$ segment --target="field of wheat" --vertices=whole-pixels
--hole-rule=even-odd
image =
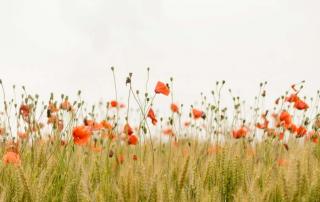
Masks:
[[[199,104],[187,106],[182,103],[176,103],[173,94],[173,78],[163,81],[146,81],[147,89],[134,89],[135,77],[130,73],[122,83],[117,83],[115,69],[111,68],[115,92],[110,95],[111,99],[100,105],[88,108],[79,91],[75,100],[71,100],[67,95],[56,96],[52,94],[49,100],[43,100],[39,95],[30,95],[24,86],[19,96],[17,87],[13,85],[14,97],[8,97],[2,82],[0,125],[1,142],[0,151],[2,158],[0,165],[0,201],[169,201],[320,201],[320,146],[318,142],[320,131],[319,92],[312,98],[303,96],[304,81],[294,84],[288,84],[288,90],[278,97],[266,107],[263,103],[267,95],[266,88],[267,82],[260,83],[259,93],[255,98],[253,107],[245,108],[245,102],[227,89],[225,80],[217,82],[210,96],[202,95]],[[159,97],[171,100],[165,116],[158,113],[155,101]],[[221,100],[221,91],[229,91],[232,108],[227,108]],[[117,93],[120,86],[128,90],[126,99],[120,100]]]

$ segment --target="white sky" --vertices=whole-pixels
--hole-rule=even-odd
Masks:
[[[24,85],[34,93],[38,93],[47,99],[50,92],[74,94],[81,88],[85,97],[89,102],[113,98],[113,85],[109,66],[115,66],[119,83],[120,93],[124,99],[126,95],[124,82],[126,74],[133,72],[137,83],[142,88],[147,66],[151,67],[151,89],[157,80],[168,81],[171,75],[175,78],[175,95],[177,101],[189,103],[198,99],[201,91],[208,93],[213,89],[216,80],[225,79],[236,93],[249,100],[257,93],[259,82],[268,79],[272,101],[291,84],[303,80],[307,80],[306,94],[315,93],[319,87],[320,47],[320,0],[314,0],[154,0],[116,0],[57,0],[53,1],[41,0],[0,0],[0,77],[8,87],[13,84]]]

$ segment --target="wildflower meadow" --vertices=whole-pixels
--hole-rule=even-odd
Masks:
[[[218,81],[213,84],[213,89],[209,95],[202,94],[196,104],[188,105],[177,102],[174,93],[174,78],[155,80],[145,79],[146,89],[135,89],[135,81],[142,78],[130,72],[126,78],[117,78],[116,69],[112,67],[108,72],[115,79],[108,84],[114,86],[114,92],[107,92],[110,99],[94,105],[87,105],[80,90],[74,100],[65,94],[57,95],[52,93],[48,101],[39,95],[29,94],[27,87],[13,86],[13,97],[8,96],[5,80],[1,81],[2,92],[0,98],[0,154],[2,158],[0,165],[0,201],[116,201],[162,201],[166,202],[187,201],[308,201],[313,202],[320,201],[320,132],[319,91],[312,97],[306,97],[303,90],[307,82],[288,83],[288,89],[277,97],[272,98],[272,103],[264,104],[268,94],[266,81],[257,86],[258,92],[251,107],[228,87],[228,81]],[[223,99],[230,99],[231,107],[227,107],[223,101],[221,92],[225,92],[229,95]],[[125,99],[119,99],[118,88],[124,89],[127,93]],[[165,106],[155,102],[159,98],[168,100],[170,104]],[[147,69],[146,76],[153,72]]]

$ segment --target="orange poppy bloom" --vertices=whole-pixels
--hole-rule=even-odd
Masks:
[[[175,139],[172,143],[172,146],[176,148],[180,147],[179,146],[179,142],[176,140]]]
[[[9,151],[5,153],[3,157],[3,163],[6,164],[12,164],[16,166],[18,166],[21,164],[20,155],[18,153],[11,151]]]
[[[292,121],[292,116],[286,111],[282,111],[279,117],[280,118],[280,122],[282,122],[286,125],[291,125]]]
[[[28,133],[24,132],[17,132],[18,137],[21,139],[27,139],[28,137]]]
[[[170,136],[175,136],[173,130],[170,128],[165,129],[163,130],[163,134]]]
[[[179,113],[179,107],[176,105],[178,104],[172,103],[170,107],[172,112],[175,113]]]
[[[312,140],[313,143],[317,144],[319,142],[319,138],[317,137],[313,137]]]
[[[68,100],[66,98],[60,105],[60,109],[67,111],[71,111],[72,110],[72,106]]]
[[[288,97],[286,97],[285,101],[292,103],[296,102],[296,101],[300,100],[300,99],[296,93],[294,94],[292,94]]]
[[[256,126],[257,128],[262,129],[267,129],[269,124],[269,122],[266,117],[266,114],[263,114],[262,117],[263,121],[262,125],[261,123],[257,123]]]
[[[104,128],[104,126],[100,123],[94,122],[96,121],[90,120],[85,118],[84,121],[84,125],[89,127],[91,131],[96,131]]]
[[[190,121],[185,121],[184,124],[185,127],[189,127],[191,123]]]
[[[205,116],[204,112],[200,110],[194,108],[193,107],[192,112],[194,119],[204,118]]]
[[[280,132],[282,133],[279,133],[279,139],[280,141],[284,139],[284,132]]]
[[[297,130],[297,136],[295,137],[299,137],[297,138],[305,136],[307,134],[307,130],[304,126],[300,126]]]
[[[5,134],[6,133],[6,129],[3,127],[1,128],[0,129],[0,134],[1,136]]]
[[[129,124],[127,122],[124,127],[124,132],[125,134],[130,136],[131,135],[133,134],[133,130]]]
[[[110,131],[111,132],[107,132],[102,134],[102,138],[108,138],[110,140],[115,140],[116,138],[116,136],[114,132]]]
[[[235,139],[238,139],[246,136],[248,132],[248,129],[247,128],[243,126],[244,127],[239,128],[241,129],[235,130],[233,131],[232,134]]]
[[[91,134],[91,132],[90,127],[86,126],[78,126],[73,129],[73,139],[75,144],[79,145],[83,145],[87,144],[88,140],[89,141]]]
[[[318,132],[317,132],[313,130],[309,132],[306,137],[305,141],[309,141],[310,140],[314,143],[318,143],[318,140],[319,136]]]
[[[124,162],[124,155],[120,154],[117,158],[118,159],[116,159],[118,164],[123,164]]]
[[[135,135],[130,135],[128,138],[128,144],[131,145],[137,145],[138,143],[138,137]]]
[[[104,128],[108,130],[112,130],[113,127],[112,126],[108,121],[104,120],[100,122],[100,123]]]
[[[155,88],[155,93],[158,94],[162,94],[168,96],[170,92],[170,90],[167,84],[166,84],[162,82],[158,81]]]
[[[291,133],[296,133],[298,131],[298,127],[294,124],[289,125],[287,128],[285,125],[286,129],[290,130]]]
[[[93,122],[93,126],[92,124],[91,129],[93,131],[97,131],[103,129],[104,127],[101,123]]]
[[[303,101],[299,99],[299,100],[295,102],[294,107],[295,108],[299,110],[307,110],[309,108],[308,104]]]
[[[24,118],[25,118],[29,117],[30,111],[30,107],[28,105],[24,104],[23,103],[20,107],[19,111],[20,113],[23,117]]]
[[[115,100],[114,100],[110,101],[110,103],[111,107],[116,108],[118,106],[118,102]]]
[[[277,160],[278,167],[279,166],[285,166],[285,168],[288,164],[288,161],[285,159],[281,158]]]
[[[157,124],[157,120],[155,116],[155,114],[152,108],[150,108],[147,115],[151,120],[153,125],[156,125]]]
[[[54,113],[59,111],[59,110],[56,105],[57,104],[54,104],[50,102],[49,101],[48,110],[52,113]]]
[[[125,108],[127,106],[125,104],[121,103],[119,107],[121,108]]]

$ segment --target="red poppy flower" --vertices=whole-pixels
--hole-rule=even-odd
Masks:
[[[111,107],[115,108],[116,107],[118,106],[118,102],[114,100],[113,99],[110,103]]]
[[[294,124],[290,124],[289,126],[286,126],[285,125],[286,129],[290,130],[291,133],[296,133],[298,131],[298,127]]]
[[[104,129],[104,127],[101,123],[93,122],[93,124],[91,126],[91,130],[94,131],[98,131]]]
[[[287,166],[288,165],[288,161],[285,159],[284,159],[281,158],[277,160],[278,167],[279,166]]]
[[[174,133],[172,129],[170,128],[166,128],[168,129],[164,129],[163,132],[164,135],[173,136],[174,136]]]
[[[104,128],[108,130],[112,130],[113,127],[112,126],[108,121],[104,120],[100,122],[100,123]]]
[[[313,137],[311,138],[313,143],[317,144],[319,141],[319,137]]]
[[[291,125],[292,121],[292,117],[288,112],[284,110],[285,111],[282,111],[279,117],[280,118],[280,122],[282,122],[286,125]]]
[[[152,108],[150,108],[147,115],[151,120],[153,125],[156,125],[157,124],[157,120],[155,116],[155,114]]]
[[[291,94],[288,98],[287,96],[285,100],[287,102],[293,103],[299,100],[300,100],[300,99],[296,93],[295,94]]]
[[[86,126],[78,126],[73,129],[73,139],[75,144],[80,145],[84,145],[88,143],[86,142],[88,142],[91,135],[91,132],[90,127]]]
[[[155,93],[158,94],[162,94],[168,96],[170,92],[170,90],[168,86],[168,85],[165,84],[165,83],[158,81],[155,88]]]
[[[266,114],[263,114],[262,117],[263,121],[262,125],[261,123],[257,123],[256,126],[257,128],[262,129],[267,129],[269,124],[269,122],[266,117]]]
[[[108,132],[106,132],[101,134],[102,138],[108,138],[110,140],[115,140],[116,138],[116,136],[114,132],[110,131]]]
[[[178,104],[172,103],[170,107],[172,112],[175,113],[179,113],[179,107],[176,105]]]
[[[318,136],[319,138],[318,132],[317,132],[313,130],[309,132],[308,131],[307,137],[306,135],[305,141],[310,141],[310,140],[315,143],[318,143]]]
[[[5,134],[6,132],[6,128],[2,127],[0,129],[0,134],[1,136]]]
[[[131,135],[133,134],[133,130],[129,124],[127,122],[124,127],[124,132],[125,134],[130,136]]]
[[[128,144],[131,145],[137,145],[138,143],[138,137],[135,135],[130,135],[128,138]]]
[[[238,139],[246,136],[248,132],[248,129],[247,128],[243,126],[244,127],[239,128],[241,129],[235,130],[233,131],[232,134],[235,139]]]
[[[29,115],[30,111],[30,107],[28,105],[24,104],[23,103],[20,107],[19,111],[20,113],[23,117],[23,118],[27,118]]]
[[[5,153],[3,157],[3,163],[6,164],[12,164],[16,166],[18,166],[21,164],[20,155],[18,153],[11,151],[9,151]]]
[[[279,140],[283,140],[284,138],[284,132],[280,132],[282,133],[279,133]]]
[[[71,111],[72,110],[72,106],[68,100],[66,98],[60,105],[60,109],[68,111]]]
[[[192,112],[194,119],[197,119],[205,117],[204,116],[204,112],[200,110],[194,108],[193,107]]]
[[[299,99],[299,100],[295,102],[294,107],[299,110],[307,110],[309,108],[308,104],[303,101]]]
[[[21,139],[27,139],[28,137],[28,133],[24,132],[17,132],[18,137]]]
[[[300,126],[297,130],[297,137],[296,135],[297,138],[302,137],[307,134],[307,130],[304,126]]]

